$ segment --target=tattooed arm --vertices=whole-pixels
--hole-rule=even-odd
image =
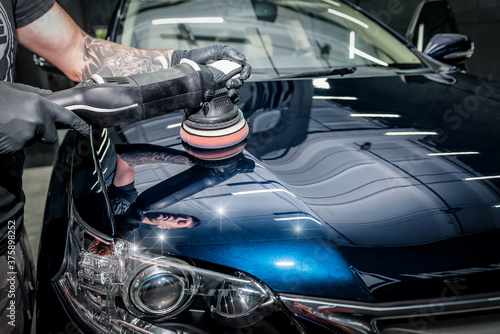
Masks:
[[[78,82],[89,78],[95,73],[105,76],[125,76],[137,73],[154,71],[169,67],[173,50],[168,49],[162,50],[143,50],[125,46],[108,41],[93,38],[84,33],[64,10],[56,3],[46,14],[28,25],[18,29],[17,32],[20,43],[37,54],[43,57],[60,69],[72,80]]]
[[[138,49],[99,39],[93,38],[84,34],[83,51],[83,60],[84,66],[82,72],[83,80],[90,78],[92,74],[96,73],[104,77],[117,76],[128,76],[134,74],[156,71],[170,67],[171,54],[172,50],[148,50]]]
[[[251,74],[251,67],[246,62],[246,57],[230,46],[215,45],[188,51],[168,49],[149,50],[133,48],[112,42],[91,37],[83,32],[71,18],[56,2],[49,11],[37,20],[17,30],[19,42],[30,50],[46,59],[66,74],[71,80],[78,82],[88,79],[95,73],[104,76],[127,76],[138,73],[150,72],[167,68],[178,63],[181,58],[188,58],[200,64],[222,59],[229,59],[242,65],[240,79],[228,80],[227,88],[238,89]]]
[[[142,165],[146,164],[163,163],[177,164],[181,165],[190,166],[194,165],[189,156],[184,152],[161,146],[143,144],[128,144],[124,146],[119,145],[115,146],[117,153],[117,164],[113,181],[113,184],[118,187],[130,184],[135,178],[134,166]]]
[[[173,149],[167,147],[145,144],[128,144],[124,146],[120,145],[115,146],[118,155],[130,166],[134,166],[157,163],[166,163],[190,166],[194,165],[190,157],[186,152]]]

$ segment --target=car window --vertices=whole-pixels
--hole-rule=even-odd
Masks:
[[[300,71],[346,66],[421,66],[420,60],[403,43],[383,28],[359,11],[341,2],[328,0],[308,1],[258,1],[242,0],[208,1],[131,0],[123,24],[121,43],[136,47],[149,49],[160,48],[190,49],[210,45],[215,43],[231,45],[245,54],[253,68],[254,75],[262,75],[268,78],[291,74]]]

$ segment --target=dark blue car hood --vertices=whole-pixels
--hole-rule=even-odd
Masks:
[[[136,166],[136,186],[140,194],[155,186],[171,199],[154,210],[192,215],[200,219],[201,225],[191,229],[163,230],[144,224],[128,237],[133,241],[157,250],[218,264],[247,272],[268,284],[274,291],[321,297],[370,301],[391,301],[426,298],[459,297],[471,294],[497,291],[495,284],[500,277],[500,200],[499,196],[500,156],[497,146],[500,141],[500,115],[498,85],[491,80],[474,78],[460,73],[450,75],[365,75],[360,74],[344,78],[244,83],[239,107],[245,112],[251,131],[246,149],[240,157],[222,166],[203,166],[189,167],[165,164]],[[147,143],[182,150],[177,129],[169,125],[182,121],[182,114],[178,113],[120,128],[118,132],[125,143]],[[175,184],[191,184],[191,193],[175,193]]]

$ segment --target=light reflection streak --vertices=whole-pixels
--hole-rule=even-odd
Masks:
[[[330,0],[323,0],[323,2],[325,2],[329,4],[333,5],[337,7],[341,7],[340,3]]]
[[[398,114],[378,114],[360,113],[353,113],[349,115],[352,117],[367,117],[384,118],[398,118],[402,117]]]
[[[329,8],[328,11],[331,14],[341,17],[350,21],[361,26],[366,29],[370,28],[369,27],[367,24],[353,17],[341,12]]]
[[[362,51],[358,49],[355,48],[355,32],[351,31],[350,35],[349,48],[349,58],[354,60],[354,56],[357,55],[361,57],[371,61],[382,66],[388,66],[388,63],[385,62]]]
[[[426,155],[431,156],[448,156],[465,155],[476,155],[480,153],[478,152],[447,152],[445,153],[430,153]]]
[[[395,131],[391,132],[385,132],[384,135],[393,136],[408,136],[419,135],[423,136],[430,135],[438,135],[438,133],[437,132],[429,131]]]
[[[354,101],[359,99],[357,97],[347,96],[313,96],[313,99],[322,100],[350,100]]]
[[[384,62],[381,60],[361,51],[357,49],[354,49],[354,53],[366,59],[383,66],[388,66],[388,63]]]
[[[422,22],[419,26],[418,31],[417,48],[418,51],[422,52],[423,51],[423,47],[424,29],[424,25]]]
[[[287,190],[283,189],[265,189],[261,190],[244,191],[232,193],[230,194],[234,196],[248,195],[259,194],[263,193],[278,192],[283,192],[288,194],[294,197],[296,197],[295,194],[294,194]]]
[[[499,179],[500,177],[500,175],[495,175],[491,176],[487,176],[477,177],[473,177],[462,179],[465,181],[469,181],[484,180],[495,179]]]
[[[169,124],[166,128],[166,129],[170,129],[180,127],[182,123],[175,123],[173,124]]]
[[[225,20],[221,17],[194,17],[192,18],[168,18],[158,19],[152,20],[152,25],[177,24],[183,23],[186,24],[207,23],[223,23],[224,21]]]
[[[275,265],[282,267],[287,267],[294,266],[295,264],[295,262],[291,261],[277,261],[279,262],[275,262]]]
[[[310,220],[320,225],[322,225],[323,224],[319,221],[313,218],[305,216],[300,216],[298,217],[277,218],[273,219],[276,221],[283,221],[300,220]]]
[[[331,88],[328,82],[327,83],[327,78],[318,78],[313,80],[313,85],[315,88],[322,89],[329,89]]]
[[[100,155],[101,151],[105,144],[109,147],[109,142],[110,142],[107,137],[108,137],[108,134],[107,129],[104,129],[101,135],[101,139],[102,141],[100,146],[97,152],[97,155]],[[107,147],[106,150],[107,152]]]

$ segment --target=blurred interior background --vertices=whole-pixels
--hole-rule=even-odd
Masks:
[[[500,47],[496,37],[496,32],[500,31],[500,1],[496,0],[447,0],[459,33],[469,36],[475,44],[475,53],[468,62],[468,72],[486,77],[491,76],[497,80],[500,80],[500,64],[498,60],[500,56]],[[354,0],[353,2],[389,26],[401,35],[405,36],[415,10],[423,2],[419,0]],[[448,19],[437,10],[427,14],[430,21],[436,24]],[[440,31],[438,27],[434,32],[451,32],[449,31]],[[429,4],[436,1],[434,0],[427,0]]]

